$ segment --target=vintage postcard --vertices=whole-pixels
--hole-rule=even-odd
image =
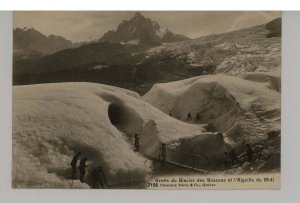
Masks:
[[[280,189],[281,153],[281,12],[247,11],[92,11],[46,11],[24,12],[14,12],[13,49],[13,81],[12,188],[19,188],[156,189]]]

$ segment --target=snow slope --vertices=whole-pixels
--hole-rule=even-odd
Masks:
[[[201,115],[201,123],[212,123],[221,132],[225,133],[229,140],[234,141],[240,141],[244,140],[251,143],[255,143],[266,138],[268,131],[280,131],[280,78],[274,73],[256,73],[254,74],[246,74],[243,78],[219,74],[215,75],[200,76],[184,80],[167,83],[156,84],[147,94],[143,96],[144,100],[166,113],[171,109],[175,118],[186,121],[186,116],[188,112],[192,112],[194,123],[196,114],[199,111]]]
[[[222,155],[222,150],[225,145],[224,141],[218,141],[215,134],[205,132],[202,125],[189,124],[182,122],[167,115],[141,99],[139,95],[133,92],[119,88],[110,86],[90,83],[55,83],[47,84],[20,86],[13,86],[13,187],[24,188],[67,188],[71,186],[70,173],[70,162],[75,152],[79,151],[88,156],[87,178],[94,167],[102,166],[109,184],[114,185],[145,181],[151,170],[149,166],[150,160],[145,166],[146,156],[157,156],[152,154],[162,142],[172,144],[180,147],[181,139],[186,144],[189,139],[195,140],[191,145],[197,145],[209,139],[211,143],[211,150],[220,152],[217,156]],[[140,135],[141,153],[133,152],[132,137],[136,132]],[[75,181],[72,188],[88,188],[88,185]]]

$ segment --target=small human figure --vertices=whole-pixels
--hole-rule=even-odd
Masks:
[[[162,143],[160,148],[159,159],[161,162],[161,167],[164,167],[165,165],[167,155],[166,150],[166,145],[163,143]]]
[[[172,116],[172,111],[170,110],[169,112],[169,116],[173,117]]]
[[[230,166],[229,156],[228,158],[228,153],[226,152],[224,152],[223,161],[223,163],[226,169],[227,168]]]
[[[192,119],[192,116],[190,111],[187,115],[187,119],[188,121]]]
[[[246,147],[246,157],[248,162],[252,162],[253,158],[253,150],[251,148],[250,144],[247,144]]]
[[[86,166],[87,159],[88,159],[86,155],[83,159],[81,159],[79,167],[80,175],[80,180],[83,184],[84,180],[85,172],[85,168],[89,166],[87,164]]]
[[[79,157],[81,154],[81,152],[77,152],[74,156],[71,162],[72,172],[72,177],[71,175],[72,179],[73,180],[74,180],[76,175],[77,162]]]
[[[140,147],[139,143],[139,139],[140,139],[138,135],[139,134],[135,134],[134,139],[134,143],[135,151],[139,151],[139,147]]]
[[[102,168],[100,165],[99,167],[95,168],[92,173],[93,179],[93,188],[99,188],[98,186],[98,182],[100,184],[101,188],[107,188],[107,184],[103,169]]]
[[[232,149],[229,154],[231,165],[238,164],[239,164],[239,161],[236,153],[234,149]]]
[[[200,114],[201,113],[197,112],[196,117],[196,121],[200,121],[201,119]]]

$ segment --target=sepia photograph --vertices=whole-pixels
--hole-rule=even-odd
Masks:
[[[281,26],[282,12],[276,11],[13,11],[12,127],[12,188],[25,189],[159,189],[199,190],[230,189],[280,189],[281,161]]]

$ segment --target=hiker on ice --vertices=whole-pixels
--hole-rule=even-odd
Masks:
[[[163,142],[160,148],[159,159],[161,162],[161,167],[164,167],[167,155],[166,150],[166,146]]]
[[[77,152],[74,156],[71,162],[72,172],[72,180],[75,179],[76,173],[76,168],[78,159],[81,154],[81,152]]]
[[[140,147],[139,143],[139,139],[140,139],[138,135],[139,134],[135,134],[134,139],[134,143],[135,151],[139,151],[139,147]]]
[[[192,118],[191,112],[190,111],[187,115],[187,120],[191,120]]]
[[[201,113],[197,112],[196,117],[196,121],[200,121],[201,117],[200,118],[200,114]]]
[[[170,110],[169,112],[169,116],[172,117],[172,111]]]
[[[80,180],[83,184],[84,180],[85,172],[85,168],[89,166],[86,165],[87,160],[87,156],[86,156],[82,159],[81,159],[79,167],[80,175]]]
[[[225,167],[225,169],[229,167],[230,166],[230,162],[229,157],[227,152],[224,152],[223,161],[223,163]]]
[[[253,152],[249,143],[248,145],[247,143],[246,148],[246,159],[247,157],[246,161],[248,162],[252,162],[253,158]]]
[[[239,160],[237,155],[234,149],[232,149],[229,154],[231,165],[239,164]]]

